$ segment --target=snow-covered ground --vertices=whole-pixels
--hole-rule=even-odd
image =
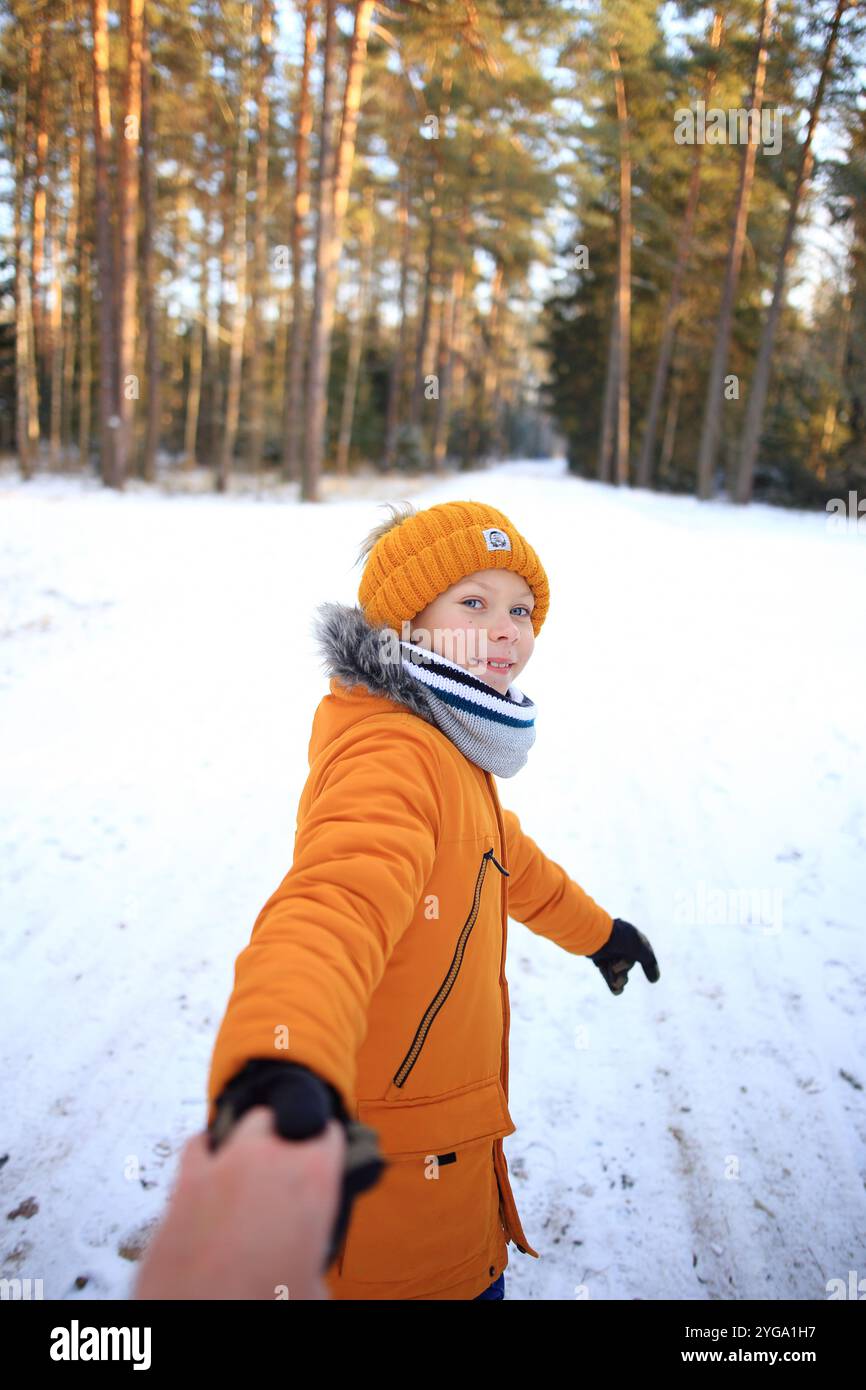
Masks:
[[[637,966],[622,997],[611,996],[594,966],[513,923],[508,937],[512,1016],[509,1106],[519,1129],[505,1144],[518,1207],[539,1261],[509,1249],[508,1299],[826,1299],[828,1279],[866,1276],[866,534],[830,528],[823,515],[656,496],[569,478],[561,464],[518,463],[452,478],[332,492],[322,505],[250,496],[168,496],[141,486],[120,497],[93,481],[0,479],[0,804],[2,1047],[0,1276],[42,1278],[45,1298],[125,1298],[135,1272],[134,1258],[165,1205],[179,1149],[203,1124],[210,1049],[256,914],[288,869],[313,711],[327,688],[309,626],[321,600],[356,601],[358,542],[383,514],[377,501],[411,494],[417,506],[463,496],[499,505],[538,549],[551,581],[551,611],[520,685],[540,706],[537,742],[523,771],[499,790],[540,846],[607,908],[649,934],[660,962],[661,981],[649,986]]]

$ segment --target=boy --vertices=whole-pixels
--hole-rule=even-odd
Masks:
[[[509,996],[504,970],[508,914],[575,954],[592,956],[614,993],[620,993],[636,960],[651,981],[659,971],[648,940],[627,922],[615,921],[524,834],[515,815],[501,807],[493,776],[513,776],[524,764],[535,737],[535,704],[516,687],[547,613],[550,587],[537,554],[504,514],[484,503],[451,501],[420,511],[396,511],[367,538],[358,607],[323,604],[318,629],[332,681],[315,714],[309,748],[310,771],[299,806],[292,868],[256,918],[250,943],[237,959],[234,989],[215,1045],[208,1086],[209,1124],[216,1140],[253,1104],[271,1105],[280,1135],[301,1139],[320,1132],[333,1114],[343,1122],[352,1148],[326,1285],[337,1299],[473,1299],[488,1296],[508,1264],[507,1243],[538,1257],[524,1233],[509,1182],[502,1140],[516,1129],[508,1109]],[[363,1142],[374,1131],[385,1167]]]

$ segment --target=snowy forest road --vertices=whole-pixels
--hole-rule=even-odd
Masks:
[[[551,611],[520,685],[539,705],[538,737],[525,769],[499,791],[532,837],[600,903],[650,936],[662,974],[651,986],[637,966],[622,997],[611,996],[594,966],[512,922],[507,963],[511,997],[510,1107],[518,1128],[505,1144],[516,1200],[537,1261],[510,1250],[506,1296],[535,1299],[827,1299],[829,1280],[866,1275],[866,741],[862,628],[866,537],[830,532],[822,514],[729,506],[594,484],[568,476],[560,463],[516,463],[411,487],[416,506],[461,496],[490,501],[512,517],[539,552],[551,581]],[[318,505],[239,497],[168,498],[143,487],[120,496],[70,479],[0,480],[0,727],[7,794],[0,814],[4,1071],[0,1181],[4,1198],[0,1276],[43,1278],[45,1298],[125,1298],[138,1254],[165,1205],[179,1148],[204,1123],[207,1064],[234,970],[259,908],[288,870],[312,713],[326,688],[309,626],[317,602],[356,599],[358,542],[380,516],[368,494]]]

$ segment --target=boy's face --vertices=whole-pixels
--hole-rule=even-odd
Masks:
[[[535,640],[530,616],[535,602],[534,595],[522,577],[509,569],[486,569],[464,577],[441,594],[411,619],[409,639],[416,645],[431,650],[463,667],[504,696],[526,666],[533,650]]]

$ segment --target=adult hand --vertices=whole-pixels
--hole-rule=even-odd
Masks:
[[[261,1105],[248,1110],[216,1153],[209,1151],[206,1130],[189,1140],[182,1151],[176,1184],[164,1220],[147,1248],[131,1297],[138,1300],[221,1299],[272,1299],[325,1300],[329,1295],[321,1273],[336,1216],[345,1159],[346,1137],[342,1124],[332,1119],[320,1136],[292,1143],[275,1132],[271,1108]]]

